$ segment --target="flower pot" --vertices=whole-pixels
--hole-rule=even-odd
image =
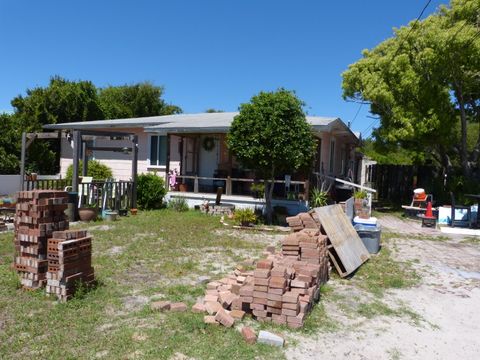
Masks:
[[[130,214],[133,216],[137,215],[137,209],[136,208],[132,208],[131,210],[130,208]]]
[[[105,212],[105,220],[108,221],[115,221],[117,219],[118,213],[117,211],[112,211],[108,210],[106,211]]]
[[[188,187],[187,184],[179,184],[179,188],[180,192],[186,192],[188,191]]]
[[[88,222],[96,219],[98,215],[98,210],[95,208],[82,207],[78,209],[78,212],[80,220],[83,221]]]

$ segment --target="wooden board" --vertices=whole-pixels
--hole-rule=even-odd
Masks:
[[[369,259],[369,253],[350,221],[339,204],[321,207],[315,209],[323,228],[331,243],[340,261],[342,266],[346,270],[339,275],[344,277],[350,274],[354,271],[362,264]]]

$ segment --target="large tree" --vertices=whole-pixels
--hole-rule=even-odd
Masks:
[[[9,114],[4,113],[0,115],[0,174],[17,174],[19,170],[19,165],[17,155],[20,151],[20,144],[19,140],[21,137],[20,129],[15,122],[13,116]]]
[[[309,165],[313,159],[315,148],[315,142],[311,127],[307,122],[303,107],[304,103],[296,97],[294,93],[280,88],[277,92],[261,92],[257,95],[253,96],[249,103],[241,104],[239,108],[240,112],[233,120],[227,139],[228,147],[236,157],[245,167],[256,170],[258,174],[266,179],[265,193],[267,222],[271,223],[272,217],[272,198],[275,178],[278,174],[287,172],[292,173],[305,166]]]
[[[384,41],[372,50],[364,50],[362,58],[343,73],[344,98],[370,103],[370,111],[380,117],[380,125],[373,133],[375,139],[384,144],[399,146],[419,154],[418,159],[431,159],[442,165],[447,172],[457,165],[466,177],[479,176],[480,134],[476,125],[480,118],[480,29],[478,20],[480,13],[477,0],[452,0],[449,7],[442,6],[439,11],[422,21],[414,22],[395,31],[395,36]],[[475,145],[469,148],[468,140],[471,135],[468,131],[475,131]]]
[[[9,124],[14,123],[15,132],[10,132],[10,142],[16,146],[7,149],[0,137],[0,171],[5,166],[12,170],[13,156],[19,159],[19,147],[22,131],[30,132],[41,131],[42,125],[78,121],[85,121],[163,115],[178,113],[182,111],[178,106],[167,104],[162,98],[164,88],[147,83],[119,86],[110,86],[104,89],[98,88],[90,81],[70,81],[57,76],[51,78],[48,86],[27,89],[25,96],[19,95],[11,101],[15,113],[8,118]],[[58,171],[58,165],[59,145],[52,142],[36,141],[29,147],[27,163],[29,170],[45,173],[53,173]],[[4,152],[10,154],[9,158],[1,156]],[[2,117],[0,121],[6,124],[6,120]]]
[[[182,112],[180,107],[166,103],[162,98],[164,90],[163,87],[157,86],[147,82],[132,85],[116,86],[110,86],[99,90],[99,95],[100,105],[104,113],[104,117],[108,119],[131,118],[151,116],[176,114]]]

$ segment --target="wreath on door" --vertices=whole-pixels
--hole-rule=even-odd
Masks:
[[[212,151],[215,145],[215,141],[213,137],[205,137],[203,141],[203,148],[207,151]]]

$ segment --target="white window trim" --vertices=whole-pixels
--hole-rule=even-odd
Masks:
[[[152,165],[150,161],[151,147],[151,140],[152,136],[165,136],[167,135],[152,134],[148,134],[147,145],[147,170],[166,170],[166,164],[164,165]]]

